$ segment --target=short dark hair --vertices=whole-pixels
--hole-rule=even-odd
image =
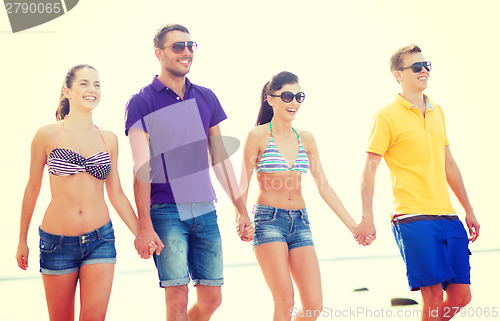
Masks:
[[[167,24],[158,29],[155,34],[154,39],[153,38],[155,48],[158,48],[163,49],[163,46],[165,42],[165,36],[168,32],[176,30],[189,34],[189,32],[187,28],[179,24]]]
[[[421,50],[417,45],[413,44],[399,48],[391,57],[390,60],[390,68],[391,72],[395,72],[394,71],[404,67],[403,64],[403,56],[407,54],[418,53],[422,52],[421,51]]]

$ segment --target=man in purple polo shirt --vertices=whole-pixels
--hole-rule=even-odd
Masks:
[[[139,229],[135,242],[135,247],[142,258],[148,258],[149,244],[154,243],[159,247],[154,256],[161,287],[165,288],[165,296],[167,308],[167,320],[208,320],[221,303],[221,287],[223,283],[221,242],[214,203],[216,197],[210,178],[209,161],[219,181],[232,200],[238,212],[236,218],[238,234],[243,241],[250,241],[253,237],[253,229],[245,207],[241,199],[232,167],[222,140],[219,123],[227,118],[215,94],[209,89],[192,84],[186,76],[190,69],[196,45],[191,39],[189,32],[184,26],[172,24],[161,27],[154,36],[155,54],[161,65],[160,75],[154,77],[153,82],[131,97],[126,108],[126,133],[129,137],[134,163],[134,191],[139,219]],[[188,283],[192,279],[197,291],[197,302],[188,310]]]

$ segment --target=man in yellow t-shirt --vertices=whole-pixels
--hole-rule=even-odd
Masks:
[[[423,307],[422,320],[448,320],[462,307],[468,304],[471,298],[470,285],[470,272],[468,242],[477,240],[480,227],[468,198],[459,169],[452,156],[446,132],[444,116],[440,106],[430,101],[422,92],[426,89],[431,69],[431,63],[425,60],[418,45],[411,45],[398,49],[392,56],[390,62],[391,71],[403,90],[393,102],[380,110],[374,116],[363,175],[362,194],[363,213],[361,222],[354,236],[360,244],[366,244],[366,238],[369,234],[375,239],[376,233],[373,221],[372,205],[376,171],[382,157],[390,169],[394,200],[394,212],[391,218],[392,228],[402,256],[406,264],[408,280],[411,290],[420,290],[423,298]],[[448,190],[448,184],[466,211],[465,221],[469,230],[470,238],[452,207]],[[443,290],[447,294],[443,300]]]

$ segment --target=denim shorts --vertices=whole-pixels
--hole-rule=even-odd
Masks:
[[[262,205],[255,205],[253,210],[255,230],[253,242],[253,247],[272,242],[282,242],[287,243],[289,250],[299,247],[314,245],[309,225],[308,215],[306,209],[293,210],[285,209]]]
[[[470,269],[469,258],[470,252],[468,248],[469,241],[464,227],[457,215],[413,215],[393,218],[392,229],[407,269],[407,277],[411,291],[420,290],[418,288],[439,284],[445,289],[447,285],[454,283],[459,284],[470,284]]]
[[[40,242],[39,241],[40,255],[40,272],[49,275],[60,275],[72,273],[78,271],[82,265],[90,264],[109,263],[116,264],[115,238],[111,221],[103,226],[93,231],[77,236],[70,236],[56,235],[48,233],[39,228]]]
[[[160,287],[178,286],[188,284],[192,280],[194,285],[221,286],[223,282],[223,267],[222,244],[217,221],[217,216],[213,202],[203,202],[199,203],[184,203],[180,204],[168,203],[152,205],[150,211],[153,227],[165,246],[159,255],[153,254],[154,261],[158,272]],[[186,219],[185,215],[189,215],[193,218]],[[183,216],[183,220],[180,219],[179,211]]]

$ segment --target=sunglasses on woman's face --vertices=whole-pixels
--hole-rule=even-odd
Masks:
[[[397,69],[397,70],[401,71],[410,68],[412,69],[413,73],[417,73],[421,72],[422,68],[424,68],[428,71],[431,71],[432,67],[431,63],[428,61],[423,61],[421,62],[417,62],[413,64],[410,66]]]
[[[293,93],[289,91],[285,91],[278,95],[270,95],[268,96],[275,97],[279,97],[281,98],[283,102],[288,103],[292,102],[294,98],[295,98],[298,103],[302,103],[304,101],[305,97],[305,93],[303,92],[298,92],[297,94],[293,94]]]
[[[172,48],[172,50],[174,54],[178,54],[182,53],[185,49],[187,47],[190,53],[193,53],[195,49],[196,51],[197,45],[197,43],[193,41],[188,41],[184,42],[176,42],[169,46],[168,47]]]

